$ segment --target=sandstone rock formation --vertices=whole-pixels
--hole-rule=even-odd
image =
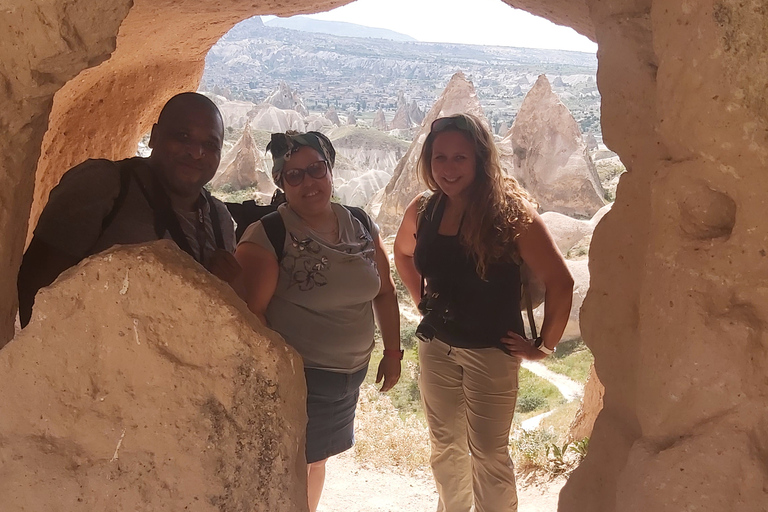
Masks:
[[[586,259],[574,260],[565,260],[569,270],[574,280],[574,286],[572,298],[572,304],[568,322],[563,335],[562,339],[566,341],[576,339],[582,337],[580,322],[580,314],[582,305],[585,299],[590,286],[590,282],[589,261]],[[541,327],[544,317],[545,303],[534,309],[534,316],[537,326]]]
[[[270,174],[265,168],[261,152],[256,148],[256,144],[251,133],[250,125],[246,123],[241,137],[236,144],[222,160],[216,175],[211,182],[211,187],[216,190],[225,187],[232,191],[254,187],[260,192],[271,196],[276,188]]]
[[[341,122],[335,109],[335,108],[332,107],[326,111],[324,115],[330,122],[336,126],[341,126]]]
[[[365,170],[361,168],[352,160],[346,157],[343,153],[337,152],[335,164],[332,171],[334,186],[338,188],[353,179],[365,173]]]
[[[605,391],[596,374],[594,365],[592,365],[587,381],[584,388],[584,394],[578,411],[570,426],[568,435],[569,441],[578,441],[591,437],[595,421],[603,406],[603,398]]]
[[[545,211],[554,211],[570,215],[592,217],[605,203],[602,187],[577,124],[566,107],[553,92],[545,76],[541,75],[526,96],[508,136],[504,140],[511,144],[515,157],[514,177],[534,196]]]
[[[587,150],[590,152],[596,151],[598,148],[598,142],[594,135],[593,131],[588,132],[584,138],[587,146]]]
[[[373,127],[381,131],[386,131],[388,128],[388,124],[386,120],[385,114],[381,108],[379,108],[376,113],[372,125]]]
[[[329,131],[333,129],[334,125],[329,119],[324,116],[316,114],[312,114],[304,119],[306,127],[306,131],[319,131],[324,133]]]
[[[291,90],[291,89],[285,81],[281,81],[277,90],[267,97],[264,102],[282,110],[293,110],[304,116],[308,116],[308,111],[299,94]]]
[[[417,100],[412,100],[409,106],[408,111],[408,115],[411,121],[416,125],[420,125],[424,119],[425,113],[421,110],[416,101]]]
[[[284,132],[288,130],[294,130],[302,132],[306,131],[306,125],[303,116],[294,110],[283,110],[268,104],[262,104],[256,106],[251,113],[252,119],[251,123],[255,129],[271,132]]]
[[[375,193],[384,188],[391,177],[391,175],[381,170],[371,169],[353,178],[343,185],[336,188],[336,194],[340,199],[343,204],[362,207],[366,206]]]
[[[357,117],[354,111],[350,110],[349,112],[348,110],[346,124],[352,126],[356,126],[357,124]]]
[[[390,122],[389,129],[407,130],[410,129],[413,125],[409,116],[408,112],[408,108],[405,106],[400,106],[396,111],[391,123]]]
[[[580,241],[585,237],[591,235],[597,224],[610,209],[611,205],[609,204],[600,209],[590,220],[586,221],[576,219],[554,212],[543,212],[541,216],[548,228],[562,254],[565,255]]]
[[[420,125],[424,118],[424,114],[420,109],[414,99],[409,105],[406,99],[404,92],[400,91],[398,94],[397,109],[392,121],[389,126],[389,130],[409,130],[415,126]]]
[[[393,235],[400,223],[406,207],[419,192],[426,190],[426,186],[419,180],[416,167],[423,143],[430,129],[431,123],[439,117],[451,115],[458,113],[471,113],[484,119],[482,109],[477,99],[474,87],[460,71],[452,77],[441,95],[427,114],[422,126],[404,157],[399,162],[390,181],[386,186],[383,199],[376,220],[384,236]]]
[[[361,127],[350,127],[346,126],[338,129],[331,130],[327,134],[332,141],[337,153],[354,162],[355,166],[363,170],[374,169],[384,171],[391,175],[400,160],[409,148],[408,142],[396,138],[372,129]]]
[[[239,129],[243,128],[249,120],[249,113],[253,110],[256,105],[254,103],[247,101],[225,101],[220,103],[216,102],[224,121],[224,126]]]
[[[302,360],[276,333],[266,329],[227,285],[211,275],[168,240],[151,244],[116,248],[89,259],[69,271],[38,295],[31,324],[0,352],[0,440],[0,492],[5,512],[28,510],[194,510],[203,511],[242,510],[307,511],[304,449],[305,389]]]

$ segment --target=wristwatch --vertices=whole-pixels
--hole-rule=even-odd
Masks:
[[[535,339],[534,343],[534,347],[536,348],[543,353],[547,355],[550,355],[554,353],[556,349],[551,349],[545,346],[543,342],[543,340],[541,336],[540,336]]]

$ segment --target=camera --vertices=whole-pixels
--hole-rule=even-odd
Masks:
[[[417,308],[423,316],[421,321],[416,330],[415,335],[418,339],[424,342],[429,342],[433,340],[437,334],[438,329],[449,321],[454,320],[453,308],[445,297],[441,297],[439,293],[433,292],[423,296]]]

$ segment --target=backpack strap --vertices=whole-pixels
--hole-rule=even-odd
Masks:
[[[438,202],[438,194],[427,191],[420,196],[417,206],[416,237],[418,241],[420,231],[426,227],[424,222],[425,218],[430,223],[432,219]],[[420,297],[424,298],[426,284],[425,279],[422,277],[420,281]]]
[[[362,208],[358,207],[343,205],[351,214],[355,218],[363,224],[369,235],[372,231],[372,220],[370,217]]]
[[[203,189],[204,195],[209,206],[209,213],[217,249],[225,250],[225,246],[224,242],[219,213],[217,208],[210,193],[207,189]]]
[[[282,217],[278,211],[274,211],[260,218],[266,234],[275,251],[278,263],[282,262],[286,233],[286,229]],[[362,208],[343,205],[353,217],[360,221],[370,235],[372,228],[372,221],[370,217]]]
[[[439,202],[439,195],[433,192],[427,191],[420,196],[417,206],[417,237],[420,230],[423,227],[425,218],[429,223],[434,216],[435,210]]]
[[[127,196],[133,174],[130,166],[125,165],[117,162],[113,162],[118,170],[120,177],[120,184],[118,193],[111,209],[103,219],[100,231],[92,246],[88,250],[84,256],[92,255],[94,248],[121,210]]]
[[[103,219],[100,233],[98,238],[100,238],[109,227],[121,209],[127,196],[132,174],[130,166],[115,164],[118,168],[120,176],[120,188],[117,196],[110,211]]]
[[[278,211],[274,211],[260,218],[266,234],[275,251],[278,264],[282,261],[286,234],[286,229],[282,217]]]

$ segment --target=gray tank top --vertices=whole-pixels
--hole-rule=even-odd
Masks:
[[[340,241],[336,244],[329,243],[308,227],[288,205],[281,205],[278,209],[286,228],[283,260],[280,264],[279,275],[276,291],[266,311],[266,317],[272,329],[276,331],[303,356],[305,367],[345,373],[353,373],[363,368],[368,362],[374,343],[374,320],[371,301],[379,292],[380,280],[375,261],[375,249],[374,238],[378,237],[378,228],[372,223],[372,234],[342,206],[333,203],[332,208],[339,222]],[[246,228],[240,243],[254,243],[275,253],[260,221]]]

